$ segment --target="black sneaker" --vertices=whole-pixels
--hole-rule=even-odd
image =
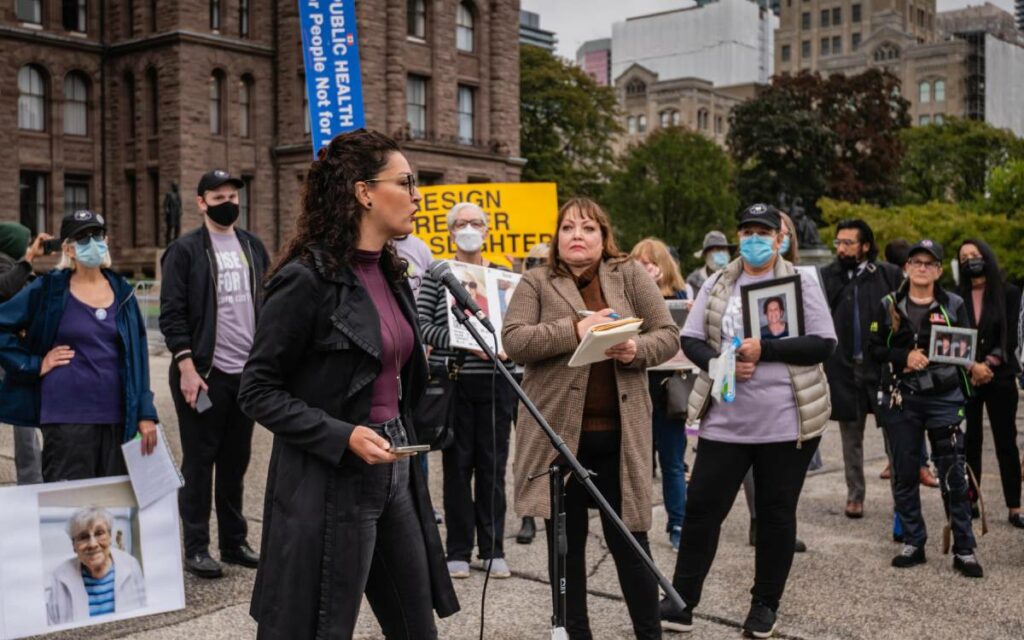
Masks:
[[[776,612],[766,605],[758,602],[753,602],[743,626],[743,636],[750,638],[772,638],[777,625],[777,617]]]
[[[221,549],[220,557],[222,562],[239,565],[250,568],[257,568],[259,561],[259,554],[254,551],[248,544],[244,543],[237,547]]]
[[[972,552],[967,554],[954,554],[953,568],[966,577],[973,578],[982,578],[984,574],[981,566],[977,559],[976,555]]]
[[[794,550],[795,553],[807,553],[807,547],[805,543],[801,540],[798,537],[795,541]]]
[[[1024,528],[1024,513],[1017,512],[1019,513],[1010,514],[1008,518],[1009,523],[1014,527],[1019,528]]]
[[[923,546],[919,547],[905,543],[900,554],[896,556],[892,559],[891,566],[898,568],[908,568],[926,562],[925,552]]]
[[[208,579],[222,578],[223,572],[221,565],[210,556],[208,552],[201,552],[185,558],[185,569],[191,573],[201,578]]]
[[[660,614],[661,626],[663,630],[682,632],[690,632],[693,628],[693,619],[692,610],[688,607],[681,610],[677,608],[671,600],[667,598],[663,598],[660,603]]]

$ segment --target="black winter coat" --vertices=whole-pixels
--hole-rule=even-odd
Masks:
[[[980,322],[975,324],[975,314],[973,298],[970,294],[963,296],[967,311],[970,327],[978,329],[978,340],[975,360],[982,363],[988,355],[998,356],[1002,361],[1001,365],[992,369],[995,378],[1015,378],[1020,368],[1017,355],[1018,341],[1018,322],[1021,300],[1021,290],[1010,282],[1003,282],[1005,302],[1005,317],[999,318],[995,307],[983,305]],[[1005,329],[1005,346],[1001,336]]]
[[[871,322],[881,299],[898,288],[902,280],[902,275],[897,267],[886,263],[868,262],[863,271],[851,280],[837,260],[821,269],[822,280],[838,339],[838,346],[824,365],[830,388],[833,420],[854,421],[858,416],[858,403],[862,412],[873,413],[873,403],[865,401],[878,386],[879,365],[871,357],[869,346]],[[870,393],[858,388],[854,378],[853,341],[853,313],[854,303],[858,306],[861,329],[864,385]],[[857,290],[857,301],[853,300],[855,285]]]
[[[368,423],[374,379],[379,375],[381,344],[379,317],[370,295],[349,267],[333,273],[318,254],[310,265],[301,260],[290,262],[269,280],[251,354],[241,378],[239,404],[246,414],[275,434],[266,489],[260,563],[249,613],[259,622],[259,639],[343,639],[335,616],[339,604],[364,596],[351,590],[350,573],[358,558],[357,528],[343,523],[355,521],[361,478],[369,466],[346,447],[354,426]],[[433,605],[437,615],[444,618],[459,610],[434,516],[426,480],[419,464],[411,464],[411,484],[428,555]],[[412,292],[404,282],[393,289],[405,317],[416,334],[413,355],[402,369],[403,396],[400,409],[410,443],[417,442],[410,414],[426,385],[427,370]]]

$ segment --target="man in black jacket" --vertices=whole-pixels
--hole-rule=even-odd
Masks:
[[[222,561],[254,568],[259,558],[247,543],[247,524],[242,511],[243,481],[250,457],[253,422],[240,410],[237,400],[240,376],[250,350],[261,300],[262,280],[270,259],[258,237],[236,227],[242,181],[219,169],[205,174],[199,182],[196,202],[205,224],[173,241],[162,258],[160,330],[173,357],[169,381],[179,423],[183,455],[182,468],[186,486],[179,492],[179,508],[183,523],[187,570],[203,578],[221,577],[221,565],[209,555],[209,522],[213,473],[216,466],[216,505]]]
[[[833,419],[839,422],[841,434],[848,496],[845,514],[851,518],[862,518],[865,495],[863,441],[867,413],[872,413],[878,386],[878,365],[871,361],[868,345],[870,319],[883,297],[898,288],[902,278],[897,267],[876,261],[878,251],[871,228],[862,219],[843,220],[838,224],[835,241],[836,260],[822,269],[822,278],[838,338],[838,346],[826,363],[826,371],[830,387]]]

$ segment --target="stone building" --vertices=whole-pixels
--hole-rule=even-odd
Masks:
[[[152,275],[164,236],[162,201],[172,182],[181,186],[184,231],[201,223],[195,204],[195,186],[202,173],[215,166],[243,177],[242,224],[258,233],[272,251],[286,240],[298,212],[301,184],[312,156],[306,111],[298,9],[295,0],[15,0],[0,7],[0,81],[12,90],[0,93],[0,146],[12,150],[0,169],[0,200],[20,205],[0,210],[0,219],[18,219],[34,230],[56,231],[64,212],[87,206],[106,214],[117,268],[140,275]],[[422,183],[517,180],[524,161],[518,157],[518,0],[384,0],[356,3],[367,126],[400,137]]]

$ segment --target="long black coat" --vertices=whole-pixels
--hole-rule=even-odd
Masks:
[[[833,420],[852,421],[858,418],[858,403],[862,412],[871,413],[873,403],[866,401],[869,394],[874,393],[878,384],[880,364],[873,361],[868,347],[871,318],[875,315],[883,297],[897,289],[902,280],[902,275],[896,266],[885,263],[869,262],[861,273],[851,280],[838,262],[834,261],[821,270],[823,283],[838,339],[837,347],[825,365],[831,396]],[[863,387],[857,387],[854,376],[853,345],[853,304],[858,304],[861,329],[863,364]],[[854,283],[857,287],[858,300],[854,300]]]
[[[266,301],[258,324],[251,354],[242,376],[239,400],[242,410],[275,434],[265,499],[261,558],[249,613],[259,622],[259,638],[342,640],[337,610],[352,599],[363,598],[350,585],[358,551],[356,528],[343,525],[355,518],[361,479],[368,465],[346,448],[353,426],[367,423],[371,406],[372,384],[381,369],[379,317],[369,293],[347,266],[334,274],[318,255],[311,265],[298,260],[283,267],[266,286]],[[427,551],[434,610],[442,618],[457,612],[459,605],[448,572],[425,478],[418,464],[411,464],[411,483]],[[393,289],[404,315],[417,336],[413,355],[402,370],[403,397],[401,411],[410,443],[416,442],[410,413],[426,384],[427,372],[412,294],[407,283]]]
[[[1018,342],[1018,322],[1021,300],[1021,290],[1015,285],[1009,282],[1003,282],[1003,287],[1005,302],[1005,317],[999,317],[995,307],[983,301],[980,324],[975,322],[974,301],[969,289],[961,288],[960,294],[964,299],[970,326],[978,330],[978,341],[975,356],[976,361],[981,362],[989,355],[997,356],[1003,361],[1000,366],[993,368],[993,375],[998,378],[1016,378],[1020,367],[1017,356]],[[1005,330],[1005,345],[1002,337]]]

